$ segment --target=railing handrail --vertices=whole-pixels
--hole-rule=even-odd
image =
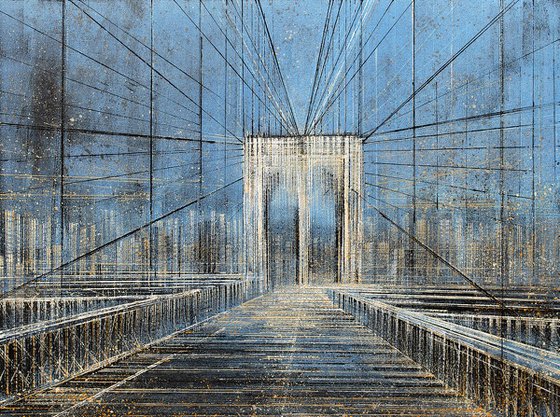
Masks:
[[[353,297],[357,300],[391,312],[398,318],[437,334],[451,340],[457,340],[472,348],[501,360],[506,360],[533,373],[538,373],[547,378],[553,379],[555,383],[560,383],[560,356],[552,352],[511,340],[505,340],[497,336],[440,319],[436,317],[429,316],[424,313],[413,311],[398,307],[353,293],[333,289],[334,292]]]
[[[140,307],[146,307],[152,304],[155,304],[165,299],[181,298],[191,294],[200,293],[204,289],[212,286],[202,287],[203,288],[191,289],[186,291],[168,294],[164,294],[149,296],[139,300],[99,309],[94,310],[70,316],[44,321],[9,329],[4,331],[0,331],[0,345],[15,339],[19,339],[56,330],[73,325],[81,324],[93,319],[98,319],[113,315]]]
[[[537,322],[542,321],[556,323],[560,324],[560,318],[556,317],[542,317],[520,316],[507,315],[489,314],[462,313],[444,312],[439,312],[429,311],[424,314],[431,316],[443,317],[458,318],[482,318],[494,320],[508,320],[529,321],[533,321]]]
[[[15,297],[4,298],[0,299],[0,304],[8,302],[24,303],[41,302],[61,302],[84,301],[101,301],[122,300],[126,300],[145,299],[147,296],[137,295],[132,295],[98,296],[87,295],[83,296],[52,296],[54,297],[45,296],[29,298]]]

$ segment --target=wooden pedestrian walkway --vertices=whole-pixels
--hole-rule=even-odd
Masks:
[[[159,344],[108,367],[78,378],[0,409],[0,415],[21,416],[326,416],[470,416],[487,414],[475,409],[423,369],[340,310],[333,307],[323,289],[293,287],[271,293],[246,303],[195,328],[181,333]]]

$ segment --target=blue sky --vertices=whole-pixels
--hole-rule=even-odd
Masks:
[[[267,0],[262,3],[277,53],[279,61],[298,124],[301,128],[305,122],[308,102],[311,91],[324,23],[328,5],[328,1],[320,0]]]

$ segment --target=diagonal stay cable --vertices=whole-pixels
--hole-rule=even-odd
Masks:
[[[330,96],[327,96],[321,99],[323,104],[319,106],[313,119],[313,123],[310,130],[315,128],[321,121],[338,98],[345,90],[346,88],[354,79],[377,50],[403,17],[412,4],[411,2],[400,14],[389,28],[379,40],[375,46],[355,70],[351,77],[347,77],[359,55],[355,57],[348,67],[340,81],[336,81],[336,87],[331,90]],[[387,7],[368,38],[364,44],[364,47],[373,37],[377,28],[381,23],[393,3],[392,1]],[[348,80],[344,83],[347,78]]]
[[[280,67],[276,51],[265,15],[262,7],[261,0],[256,0],[258,5],[264,26],[268,41],[272,54],[273,59],[285,96],[286,96],[287,104],[293,126],[295,129],[296,135],[299,135],[299,131],[294,113],[293,108],[283,74]]]
[[[493,65],[493,64],[478,72],[482,74],[477,77],[468,79],[464,82],[458,84],[452,88],[448,88],[444,93],[432,97],[421,103],[416,105],[416,110],[417,110],[451,94],[457,93],[457,97],[463,97],[467,92],[466,87],[478,82],[488,77],[495,72],[500,70],[500,65]],[[505,67],[511,67],[514,63],[518,62],[559,42],[560,38],[556,38],[542,45],[541,46],[514,58],[504,63]],[[480,85],[474,92],[483,90],[485,88],[490,88],[494,83],[496,86],[499,81],[493,81],[486,84],[478,84]],[[412,113],[412,109],[400,114],[399,118]],[[376,132],[376,136],[385,133],[383,132]],[[462,93],[459,92],[464,89],[466,90]],[[474,91],[470,90],[468,91],[472,92]]]
[[[345,34],[342,47],[339,47],[338,53],[336,54],[336,58],[325,78],[323,91],[319,100],[318,103],[322,103],[328,90],[327,86],[334,85],[331,82],[333,76],[338,77],[341,71],[335,72],[342,57],[345,57],[349,50],[352,51],[354,48],[353,43],[356,38],[355,36],[358,30],[359,26],[355,27],[358,17],[360,17],[360,23],[363,18],[363,10],[361,7],[357,7],[353,15],[351,23]],[[352,66],[359,54],[356,55],[349,67]],[[317,89],[322,81],[322,75],[318,82]],[[314,107],[308,112],[310,113],[315,110]],[[346,71],[347,74],[350,71]]]
[[[512,108],[467,116],[458,117],[450,119],[446,119],[439,121],[420,124],[382,131],[375,134],[376,136],[383,135],[387,135],[409,131],[415,129],[423,129],[432,127],[441,126],[462,122],[477,121],[486,119],[490,119],[502,116],[523,113],[531,111],[535,109],[542,109],[553,108],[560,104],[560,100],[555,102],[549,102],[536,105],[531,104],[526,106]],[[376,141],[371,141],[366,145],[370,145],[394,141],[391,139],[386,140]],[[415,137],[429,137],[434,135],[423,135]],[[445,135],[453,134],[458,132],[446,132]],[[464,129],[463,131],[459,131],[459,133],[465,133]],[[398,140],[403,140],[406,138],[398,138]],[[501,128],[493,128],[498,130]],[[504,130],[507,126],[503,128]]]
[[[484,288],[460,269],[445,258],[436,251],[416,237],[415,235],[407,230],[384,213],[376,206],[368,204],[364,196],[359,193],[355,190],[352,190],[371,208],[375,210],[379,215],[429,253],[445,265],[457,275],[467,282],[478,291],[496,303],[501,308],[505,310],[510,310],[505,304],[505,302],[497,297],[489,290]]]
[[[326,51],[322,59],[322,63],[321,63],[317,81],[316,86],[315,92],[312,94],[312,98],[310,104],[310,114],[313,114],[313,110],[315,106],[315,101],[323,74],[327,66],[328,60],[331,50],[334,50],[333,43],[335,36],[336,27],[339,19],[342,5],[345,1],[341,0],[332,26],[332,30],[329,30],[329,28],[325,28],[327,31],[327,35],[329,39],[327,43]],[[328,24],[330,25],[330,21]]]
[[[278,117],[255,92],[246,82],[236,70],[227,58],[227,56],[222,53],[206,35],[196,23],[187,15],[188,18],[198,31],[211,45],[224,60],[225,64],[230,67],[243,83],[245,83],[250,90],[255,94],[261,103],[263,103],[267,111],[281,124],[285,126],[282,121]],[[226,41],[232,48],[239,58],[241,58],[235,47],[231,42],[229,38],[213,15],[202,0],[199,2],[204,8],[215,23],[220,31],[223,35]],[[234,109],[236,106],[227,101],[227,97],[223,97],[225,102],[225,103]],[[235,122],[238,127],[242,129],[242,126],[236,118]],[[219,98],[222,98],[217,93],[213,93]],[[281,109],[276,109],[280,115]],[[184,10],[175,2],[184,13]],[[246,65],[242,59],[242,65]],[[200,86],[203,88],[208,88],[203,85]],[[284,119],[284,124],[288,121]],[[254,77],[254,74],[250,74]]]
[[[316,86],[318,82],[318,76],[320,69],[322,65],[322,60],[323,52],[325,44],[326,36],[330,18],[333,2],[335,0],[329,0],[329,2],[322,33],[321,42],[317,59],[313,82],[312,88],[307,108],[307,114],[305,123],[304,128],[304,132],[307,132],[310,116],[311,118],[311,110],[312,102],[314,101],[313,97],[315,94]]]
[[[110,19],[106,16],[99,12],[99,11],[83,0],[77,0],[82,4],[92,10],[106,21],[110,23],[124,33],[134,40],[139,43],[146,48],[153,54],[161,59],[168,64],[193,81],[203,89],[211,93],[218,98],[222,98],[220,95],[210,88],[202,83],[197,79],[164,56],[135,36]],[[227,99],[227,97],[224,97],[224,102],[231,108],[235,108],[235,104],[230,103]],[[157,110],[161,113],[165,113],[161,110]],[[240,124],[237,122],[238,126]]]
[[[144,139],[149,139],[151,136],[146,133],[120,132],[100,130],[80,128],[66,128],[65,132],[107,136],[116,136],[137,138]],[[0,126],[7,126],[19,128],[33,129],[39,131],[59,131],[61,126],[39,125],[33,125],[18,123],[0,121]],[[152,135],[154,139],[178,141],[181,142],[200,142],[200,139],[167,135]],[[241,145],[236,142],[227,142],[216,140],[204,139],[202,143],[216,144],[223,145],[224,143],[231,146],[239,147]]]
[[[201,83],[197,78],[193,76],[173,62],[164,56],[160,54],[157,50],[153,49],[136,36],[131,33],[116,23],[108,17],[100,12],[89,4],[82,0],[76,0],[93,11],[99,16],[114,26],[135,41],[146,48],[152,51],[154,55],[158,57],[181,73],[201,87],[218,98],[222,98],[219,94],[207,86]],[[228,103],[232,108],[235,105]]]
[[[231,46],[233,51],[241,61],[244,66],[262,89],[267,89],[269,94],[269,98],[275,102],[273,104],[286,124],[285,126],[289,132],[289,125],[293,125],[293,121],[288,120],[283,109],[286,105],[281,98],[272,76],[268,71],[266,62],[263,60],[263,56],[259,51],[259,49],[254,39],[250,34],[250,30],[246,27],[238,9],[235,5],[235,3],[231,3],[232,8],[239,17],[243,34],[239,30],[226,12],[226,19],[228,23],[239,37],[248,55],[252,57],[253,64],[258,74],[264,83],[264,87],[259,81],[255,75],[246,64],[245,59],[237,50],[227,36],[226,40]],[[249,40],[262,66],[262,72],[255,58],[245,39],[246,36]],[[205,2],[202,3],[222,33],[224,33],[216,20],[210,11],[206,7]],[[249,87],[252,92],[254,93],[253,89]],[[272,85],[272,91],[269,86]]]
[[[243,142],[236,134],[232,132],[210,113],[206,110],[197,102],[176,85],[175,83],[165,76],[162,72],[155,68],[145,59],[139,54],[127,45],[119,38],[115,35],[101,23],[90,14],[74,2],[74,0],[68,0],[77,8],[105,32],[114,39],[153,71],[194,105],[198,108],[221,127],[225,129],[229,134],[241,143]]]
[[[229,44],[236,55],[241,61],[242,66],[246,68],[253,78],[257,81],[257,85],[262,88],[264,93],[265,88],[267,89],[273,106],[282,120],[281,121],[278,117],[256,93],[254,89],[243,80],[244,83],[263,105],[270,115],[271,115],[288,130],[290,122],[284,115],[282,104],[282,100],[277,96],[278,92],[275,85],[272,81],[272,79],[266,68],[266,64],[263,62],[262,57],[259,53],[252,38],[249,36],[248,31],[246,32],[262,64],[264,71],[268,77],[268,79],[265,78],[262,72],[255,63],[255,67],[260,77],[264,82],[264,86],[261,84],[255,75],[250,69],[246,63],[244,58],[231,41],[224,30],[220,27],[220,23],[216,19],[207,7],[205,3],[201,0],[201,4],[205,9],[210,17],[216,24],[218,28],[223,35],[227,44]],[[226,13],[226,19],[227,21],[239,35],[248,53],[252,56],[252,53],[246,45],[242,36],[237,28],[230,21],[227,16],[227,10]],[[228,61],[224,55],[225,63],[231,66],[229,59]],[[241,75],[236,71],[234,71],[241,80]],[[274,92],[270,89],[269,84],[272,85]]]
[[[483,287],[459,268],[449,261],[428,245],[423,242],[416,236],[410,232],[393,220],[376,206],[369,204],[365,198],[353,188],[352,190],[360,198],[361,198],[368,207],[376,211],[381,217],[392,225],[398,230],[409,238],[441,262],[453,272],[486,297],[496,303],[501,310],[502,315],[508,314],[515,317],[520,318],[521,314],[513,308],[506,305],[505,300],[499,298],[491,291]],[[537,333],[542,336],[544,330],[539,327],[536,327]],[[383,201],[369,195],[367,196],[378,201]],[[395,206],[393,206],[398,209],[400,207]]]
[[[228,65],[240,80],[244,84],[250,89],[255,96],[265,107],[272,114],[266,105],[266,104],[262,99],[239,73],[235,67],[226,59],[223,53],[212,41],[207,35],[185,10],[176,0],[172,0],[181,11],[193,25],[197,29],[200,34],[213,48]],[[288,127],[288,122],[283,116],[282,111],[277,111],[286,124],[279,120],[280,123],[289,130]],[[251,74],[256,81],[257,78],[250,70],[244,60],[242,60],[242,64],[246,67]],[[238,52],[232,45],[234,52]],[[264,91],[265,88],[259,84]]]
[[[364,143],[382,127],[396,115],[404,107],[412,100],[436,78],[440,74],[460,56],[497,22],[499,22],[502,16],[506,14],[510,10],[520,1],[518,0],[513,0],[495,16],[468,41],[428,78],[417,88],[400,104],[377,126],[366,133],[363,140]]]
[[[296,126],[293,121],[290,121],[284,113],[283,106],[286,106],[278,96],[278,92],[274,83],[270,83],[277,94],[273,94],[268,84],[267,80],[256,61],[245,39],[247,37],[256,53],[268,78],[272,81],[265,64],[253,38],[249,33],[249,29],[245,25],[239,11],[235,6],[235,3],[231,3],[232,9],[240,17],[242,33],[239,29],[233,22],[230,16],[226,12],[226,19],[241,41],[243,48],[252,59],[256,71],[264,83],[264,87],[261,83],[259,79],[247,64],[246,60],[228,38],[226,39],[241,62],[244,69],[245,68],[263,91],[266,89],[268,92],[278,113],[284,122],[282,125],[289,132],[295,135],[296,130]],[[242,77],[238,72],[234,70],[236,74],[257,98],[268,109],[266,105],[255,91]],[[277,120],[279,119],[275,116]]]
[[[77,84],[94,90],[100,93],[105,94],[119,99],[128,103],[131,103],[149,109],[150,106],[143,102],[126,97],[85,82],[66,76],[66,81],[70,81]],[[0,52],[0,57],[5,58],[43,73],[52,74],[59,74],[55,71],[46,69],[38,65],[29,63],[6,55]],[[197,125],[198,123],[193,120],[187,119],[176,114],[159,109],[158,108],[158,113],[164,114],[190,124]],[[27,95],[6,90],[0,90],[0,93],[13,95],[16,96],[28,98],[34,98],[31,96],[27,96]],[[159,94],[157,95],[165,98],[188,111],[191,112],[193,111],[183,106],[169,97],[164,95]],[[76,106],[68,103],[65,106]],[[148,88],[146,85],[142,87]]]
[[[0,14],[4,15],[32,30],[44,36],[49,39],[62,45],[66,48],[112,72],[121,77],[133,85],[141,87],[150,91],[150,87],[131,77],[105,63],[66,43],[62,44],[61,40],[54,37],[45,32],[38,29],[22,20],[11,15],[1,10],[0,9]],[[192,110],[167,96],[159,94],[178,106],[183,108],[188,111],[194,113]],[[37,67],[36,65],[30,64],[5,55],[5,54],[0,53],[1,56],[27,66],[32,66]],[[90,86],[74,79],[68,78],[68,80],[93,88]],[[55,72],[53,71],[48,71],[44,69],[40,69],[41,71],[50,72]]]

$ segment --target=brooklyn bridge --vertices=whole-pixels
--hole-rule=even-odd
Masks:
[[[501,416],[560,417],[560,2],[549,0],[0,0],[0,416]]]

